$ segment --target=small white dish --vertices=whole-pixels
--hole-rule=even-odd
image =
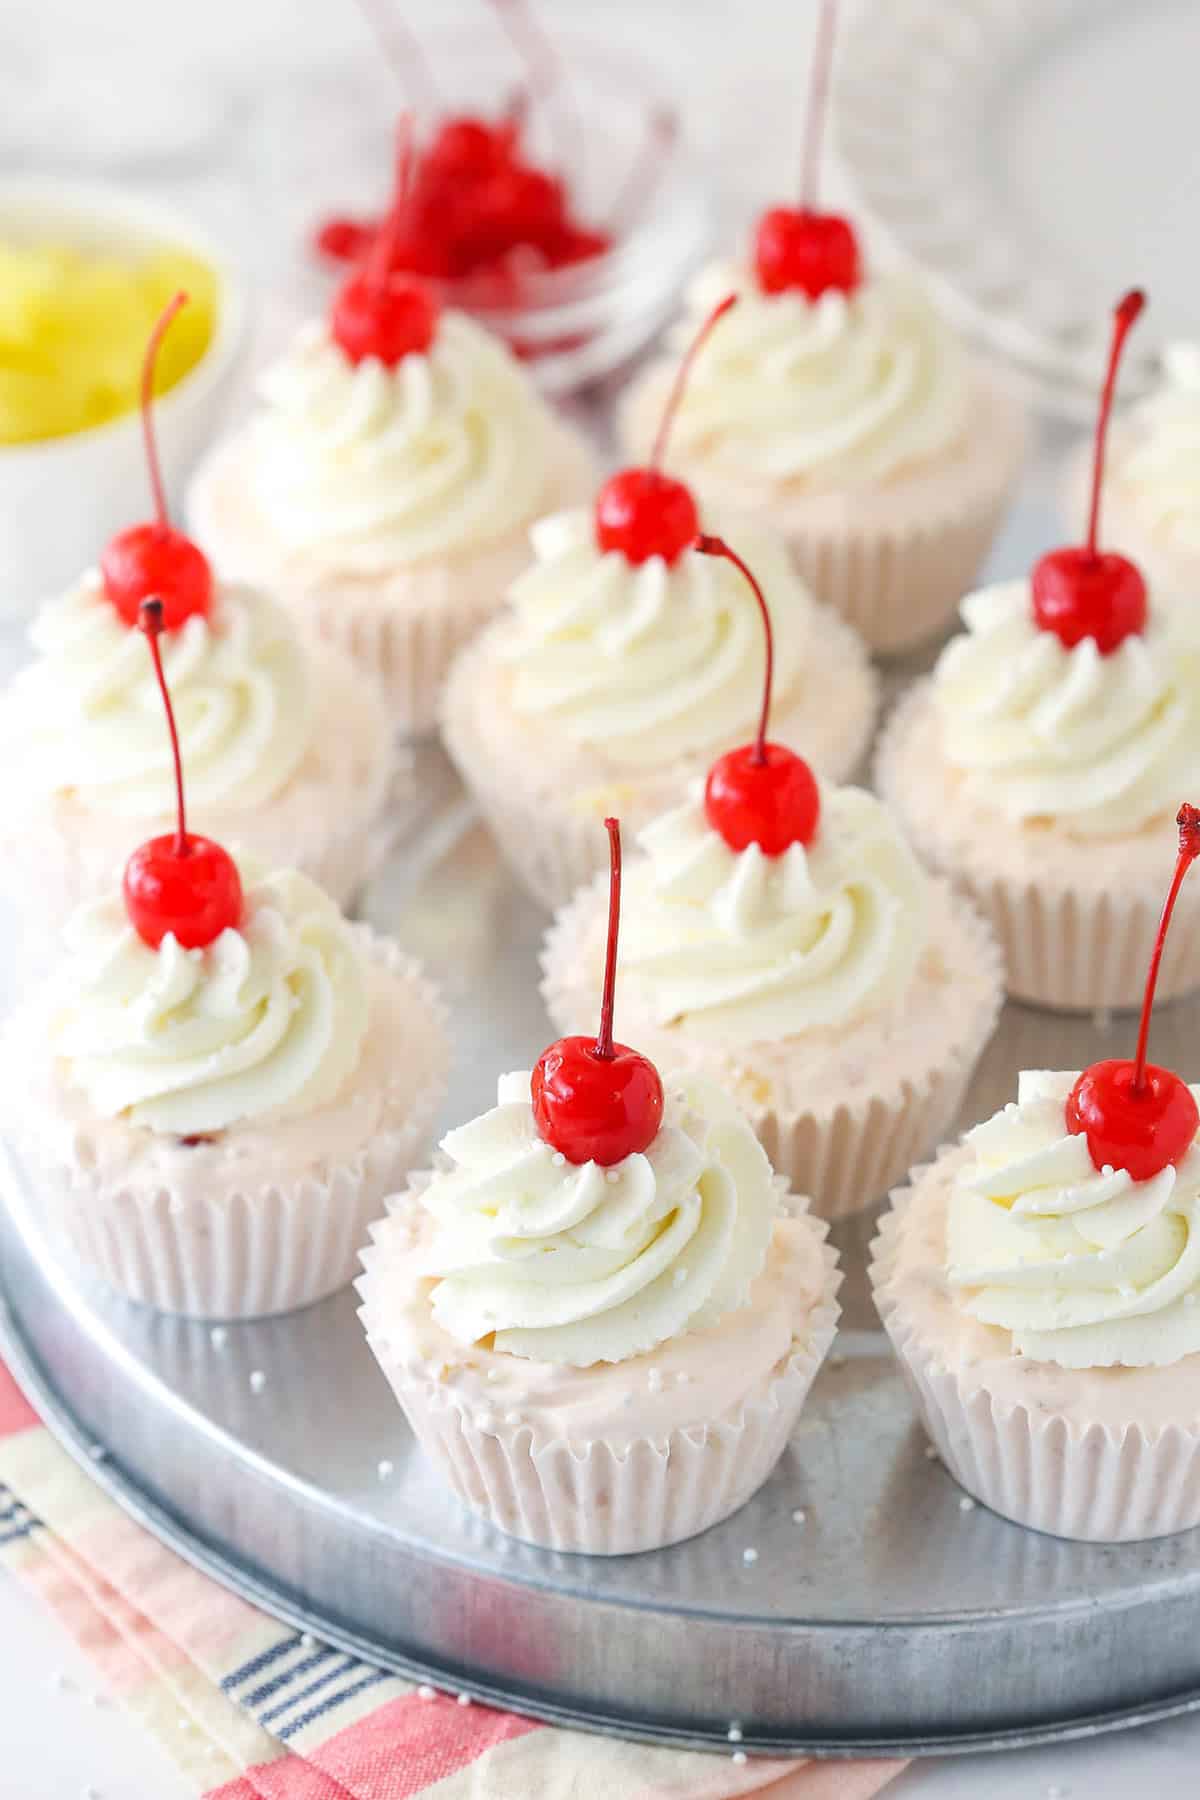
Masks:
[[[63,241],[104,254],[142,253],[166,246],[195,254],[214,270],[218,283],[218,315],[211,344],[194,368],[156,402],[155,421],[166,486],[174,501],[194,460],[218,427],[246,337],[247,293],[228,253],[174,209],[107,185],[20,177],[0,181],[0,239]],[[0,446],[0,619],[29,616],[41,601],[94,562],[110,534],[151,514],[151,500],[137,410],[93,429],[37,442]]]

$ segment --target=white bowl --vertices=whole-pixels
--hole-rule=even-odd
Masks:
[[[155,422],[166,487],[174,503],[192,463],[218,428],[246,336],[247,296],[226,252],[171,208],[104,185],[21,177],[0,181],[0,239],[61,241],[107,255],[140,254],[165,246],[196,254],[217,276],[218,314],[212,342],[192,370],[155,403]],[[137,410],[90,430],[34,443],[0,446],[0,615],[10,619],[30,614],[40,602],[93,565],[111,533],[151,515],[152,506]]]

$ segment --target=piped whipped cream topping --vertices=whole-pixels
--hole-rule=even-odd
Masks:
[[[173,763],[154,672],[141,632],[124,624],[105,595],[100,575],[93,570],[67,594],[42,606],[29,633],[37,657],[16,676],[4,712],[5,751],[23,779],[46,794],[67,793],[89,810],[128,818],[157,819],[174,811]],[[238,811],[261,805],[283,789],[309,748],[316,717],[309,654],[284,611],[250,588],[221,585],[208,616],[192,615],[179,629],[161,634],[164,670],[172,693],[190,801],[199,811],[210,805]]]
[[[540,1361],[581,1367],[623,1361],[688,1332],[702,1329],[745,1304],[753,1281],[764,1267],[777,1209],[776,1185],[769,1163],[744,1117],[720,1090],[698,1080],[667,1096],[663,1123],[650,1148],[606,1169],[594,1163],[573,1166],[539,1136],[533,1114],[528,1071],[501,1077],[496,1108],[446,1136],[441,1147],[452,1166],[435,1174],[419,1197],[436,1225],[424,1257],[434,1319],[463,1346],[488,1340],[497,1351]]]
[[[327,567],[371,575],[423,561],[453,556],[500,539],[536,515],[550,475],[553,430],[550,414],[521,367],[503,345],[462,313],[444,311],[428,352],[406,356],[392,369],[373,357],[353,365],[322,324],[307,325],[258,385],[263,407],[253,427],[255,496],[285,552]]]
[[[1014,821],[1046,820],[1079,837],[1117,836],[1139,829],[1177,803],[1200,779],[1200,628],[1193,608],[1152,602],[1145,634],[1130,634],[1110,655],[1102,655],[1091,637],[1068,650],[1054,632],[1039,630],[1032,617],[1030,583],[1023,580],[987,588],[969,596],[960,608],[966,629],[944,649],[934,673],[934,692],[947,760],[965,773],[968,788],[981,805]]]
[[[1128,425],[1114,444],[1110,460],[1110,480],[1134,508],[1145,527],[1168,548],[1189,555],[1200,555],[1200,343],[1177,343],[1164,353],[1164,380],[1161,386],[1133,412]]]
[[[966,1134],[973,1156],[956,1181],[947,1226],[948,1280],[963,1308],[976,1319],[1011,1332],[1016,1353],[1069,1368],[1166,1365],[1200,1350],[1200,1153],[1194,1145],[1180,1163],[1143,1182],[1118,1169],[1096,1170],[1084,1137],[1067,1131],[1064,1107],[1077,1074],[1037,1071],[1020,1074],[1017,1101]]]
[[[969,367],[959,342],[911,277],[887,274],[868,280],[849,295],[830,289],[814,301],[798,291],[764,295],[749,267],[724,262],[705,269],[690,287],[683,319],[672,336],[673,347],[681,353],[722,295],[735,290],[740,300],[698,355],[677,415],[672,440],[682,460],[694,457],[732,477],[816,490],[879,482],[907,472],[950,451],[965,433],[969,402]]]
[[[690,1036],[730,1045],[793,1037],[814,1028],[846,1026],[869,1014],[884,1013],[902,1002],[925,944],[928,879],[888,812],[873,795],[859,789],[822,786],[820,823],[811,846],[793,845],[778,857],[767,857],[756,844],[736,853],[706,821],[702,783],[696,783],[685,804],[653,821],[638,837],[646,856],[626,870],[622,927],[622,967],[628,1000],[662,1026],[682,1025]]]
[[[750,731],[759,710],[764,672],[763,631],[753,596],[740,573],[723,560],[686,550],[671,567],[659,556],[634,566],[619,551],[603,552],[597,547],[590,513],[576,509],[542,519],[531,532],[535,561],[509,590],[515,616],[501,652],[513,671],[511,701],[519,715],[549,721],[575,743],[595,746],[616,764],[641,768],[723,745]],[[783,705],[798,680],[812,618],[812,600],[776,539],[740,528],[734,538],[770,596],[775,640],[775,691]]]
[[[52,1005],[50,1037],[66,1082],[83,1092],[96,1115],[183,1137],[213,1133],[250,1121],[260,1124],[310,1113],[335,1098],[357,1065],[371,1011],[364,960],[342,915],[320,888],[298,872],[285,871],[246,883],[244,920],[203,949],[186,950],[169,934],[156,951],[148,947],[130,925],[119,893],[78,908],[66,927],[67,958]]]

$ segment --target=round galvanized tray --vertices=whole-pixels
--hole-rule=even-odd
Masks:
[[[872,1310],[862,1269],[872,1214],[841,1227],[846,1325],[777,1473],[746,1509],[696,1540],[655,1554],[605,1560],[548,1554],[504,1539],[461,1508],[424,1464],[363,1341],[351,1292],[289,1317],[222,1329],[159,1317],[112,1298],[53,1252],[40,1227],[38,1199],[12,1160],[4,1162],[0,1237],[0,1348],[54,1429],[129,1508],[180,1550],[262,1605],[358,1655],[534,1714],[653,1739],[727,1748],[733,1720],[749,1750],[837,1753],[969,1749],[1097,1730],[1200,1704],[1200,1533],[1118,1547],[1073,1544],[1035,1534],[969,1505],[927,1448]],[[368,897],[368,914],[427,960],[449,990],[457,1026],[458,1071],[444,1119],[460,1121],[491,1101],[497,1070],[529,1065],[549,1036],[535,981],[541,917],[516,891],[439,752],[419,752],[418,810],[405,822],[402,843]],[[967,1098],[966,1117],[980,1117],[1009,1097],[1020,1066],[1073,1067],[1129,1040],[1129,1021],[1061,1020],[1010,1006]],[[1164,1009],[1156,1024],[1155,1054],[1194,1075],[1200,1002]]]

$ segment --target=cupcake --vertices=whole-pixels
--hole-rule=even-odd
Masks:
[[[620,436],[631,455],[648,443],[677,354],[716,295],[732,289],[741,298],[735,319],[704,348],[680,407],[676,438],[678,467],[708,506],[728,506],[761,521],[783,537],[799,571],[821,600],[837,608],[879,653],[903,652],[945,628],[993,539],[1021,469],[1027,436],[1023,410],[998,376],[971,360],[910,276],[865,271],[857,235],[847,218],[816,210],[816,164],[829,49],[827,36],[815,61],[801,206],[771,208],[759,219],[749,261],[712,264],[694,282],[670,353],[633,384],[620,411]]]
[[[1156,923],[1170,841],[1164,829],[1180,792],[1200,780],[1200,635],[1192,608],[1153,591],[1127,558],[1097,550],[1097,509],[1093,506],[1088,543],[1044,555],[1028,580],[1003,584],[969,597],[961,610],[966,630],[944,650],[931,680],[916,685],[901,702],[880,739],[876,783],[924,858],[967,890],[993,925],[1004,949],[1010,994],[1051,1007],[1079,1009],[1135,1006]],[[1200,892],[1186,896],[1161,975],[1164,995],[1180,994],[1200,984]],[[1106,417],[1117,350],[1141,303],[1122,303],[1101,425]]]
[[[650,466],[620,471],[600,489],[593,512],[571,511],[546,518],[532,532],[534,563],[510,588],[511,613],[496,620],[457,661],[447,687],[441,720],[445,745],[521,880],[549,908],[601,869],[599,821],[616,808],[633,830],[648,822],[686,781],[752,728],[763,678],[763,645],[752,598],[737,573],[698,554],[699,513],[688,489],[658,467],[683,379],[664,415]],[[781,737],[804,744],[815,765],[833,780],[847,775],[864,755],[877,710],[878,684],[860,640],[835,614],[816,604],[793,571],[782,543],[753,529],[739,537],[770,585],[775,607],[777,721]],[[693,348],[729,329],[731,299],[712,310]]]
[[[195,813],[212,833],[235,845],[245,843],[267,867],[296,866],[346,905],[369,871],[394,763],[391,732],[376,685],[338,652],[301,635],[286,612],[254,589],[213,581],[205,604],[163,635],[163,651]],[[56,931],[76,905],[118,879],[132,840],[166,827],[174,805],[173,766],[153,674],[138,632],[116,611],[98,569],[40,610],[29,633],[36,657],[0,695],[0,742],[11,775],[0,808],[3,879],[19,906],[34,902],[39,920]]]
[[[282,594],[300,616],[383,680],[395,728],[413,734],[433,729],[438,696],[452,656],[494,612],[525,558],[528,527],[539,516],[582,498],[592,483],[591,459],[580,441],[553,417],[510,352],[463,313],[439,309],[425,290],[389,268],[393,239],[402,222],[402,192],[387,230],[381,230],[366,265],[343,285],[327,322],[308,325],[259,383],[260,407],[248,427],[216,448],[194,479],[188,503],[192,527],[222,568]]]
[[[318,1299],[351,1279],[368,1224],[420,1153],[444,1084],[447,1050],[440,1004],[417,968],[386,940],[350,924],[307,876],[288,870],[261,876],[185,826],[181,786],[178,830],[143,844],[129,859],[121,882],[71,916],[62,970],[9,1021],[3,1044],[11,1134],[63,1246],[120,1293],[165,1311],[209,1318],[238,1318],[283,1312]],[[143,610],[157,665],[161,610],[150,601]]]
[[[774,1167],[830,1220],[877,1200],[950,1125],[999,1010],[1003,976],[993,938],[969,905],[924,871],[884,806],[867,792],[818,782],[804,759],[767,737],[765,704],[756,742],[720,758],[685,799],[641,832],[642,858],[628,870],[623,1001],[637,1039],[663,1064],[715,1079],[742,1105]],[[556,916],[543,947],[544,997],[556,1027],[573,1031],[593,1010],[604,963],[605,909],[600,885],[590,883]],[[770,617],[754,576],[734,557],[755,591],[769,635]],[[731,556],[719,540],[703,539],[707,551]]]
[[[1200,592],[1200,343],[1178,343],[1165,350],[1161,385],[1114,430],[1104,489],[1109,536],[1147,571],[1156,584],[1194,600]],[[1081,510],[1091,477],[1091,456],[1083,452],[1072,464],[1068,492],[1073,517]]]
[[[779,1458],[835,1330],[836,1259],[802,1202],[786,1196],[742,1114],[717,1087],[689,1077],[666,1091],[652,1062],[611,1038],[620,839],[612,820],[614,860],[611,946],[600,1035],[550,1045],[533,1071],[501,1078],[497,1107],[446,1137],[439,1167],[414,1180],[374,1231],[359,1285],[367,1339],[425,1452],[463,1500],[503,1531],[553,1549],[608,1554],[651,1549],[691,1536],[733,1512],[761,1486]]]
[[[876,1302],[933,1442],[950,1472],[974,1496],[1010,1519],[1063,1537],[1105,1541],[1152,1538],[1200,1524],[1200,1114],[1194,1091],[1170,1071],[1147,1064],[1145,1039],[1154,981],[1152,968],[1137,1058],[1102,1062],[1079,1074],[1023,1072],[1016,1099],[913,1175],[910,1187],[898,1192],[874,1247],[872,1274]],[[1180,814],[1181,856],[1176,880],[1200,847],[1200,812],[1186,806]]]

